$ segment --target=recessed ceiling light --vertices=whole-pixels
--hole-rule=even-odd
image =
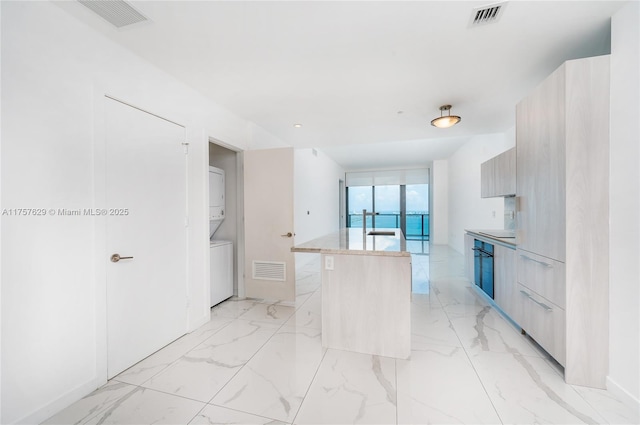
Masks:
[[[302,126],[302,124],[297,123],[293,125],[295,128],[301,128]]]

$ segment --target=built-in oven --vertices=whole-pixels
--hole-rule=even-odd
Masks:
[[[473,248],[474,254],[474,276],[475,284],[481,288],[489,297],[494,298],[494,263],[493,259],[494,253],[494,246],[490,243],[475,239]]]

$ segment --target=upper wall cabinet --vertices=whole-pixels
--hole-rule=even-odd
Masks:
[[[516,149],[513,148],[481,164],[481,197],[484,198],[494,197],[513,196],[516,194]]]

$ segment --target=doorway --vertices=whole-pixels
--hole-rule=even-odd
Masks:
[[[241,220],[237,219],[242,216],[242,198],[241,153],[232,149],[222,142],[214,139],[209,139],[208,148],[208,165],[221,169],[225,172],[225,182],[224,186],[225,200],[225,218],[215,232],[212,239],[219,241],[230,241],[232,245],[232,264],[233,294],[244,298],[244,292],[241,269],[243,270],[241,242]]]

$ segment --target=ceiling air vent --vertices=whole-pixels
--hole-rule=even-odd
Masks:
[[[127,2],[123,0],[77,0],[80,3],[116,27],[121,28],[130,25],[146,21],[149,19],[143,15]]]
[[[506,7],[506,3],[497,3],[490,5],[473,9],[471,17],[469,26],[474,27],[491,23],[497,22],[500,18],[505,7]]]

